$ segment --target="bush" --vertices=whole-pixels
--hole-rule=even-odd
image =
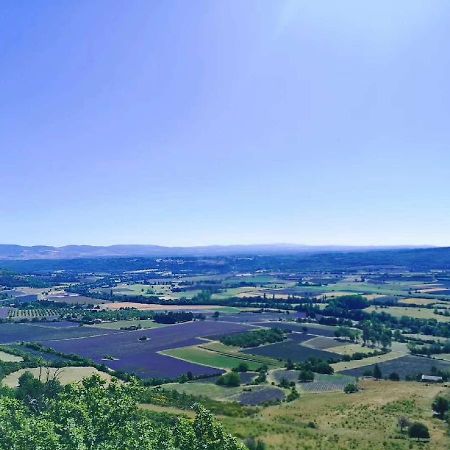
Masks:
[[[239,386],[241,382],[239,374],[235,372],[231,372],[220,376],[216,382],[217,385],[229,387],[237,387]]]
[[[449,409],[449,401],[445,398],[441,396],[439,396],[433,401],[432,406],[433,410],[439,418],[444,419],[446,414]]]
[[[429,439],[430,437],[429,431],[427,426],[424,424],[419,422],[415,422],[410,425],[408,429],[408,433],[409,437],[413,438],[417,438],[417,440],[422,439]]]
[[[295,400],[299,398],[300,396],[300,395],[296,389],[297,388],[293,387],[292,388],[290,392],[287,396],[286,398],[286,402],[290,402]]]
[[[259,440],[255,440],[255,438],[249,438],[245,440],[245,444],[249,450],[266,450],[267,446],[266,445],[263,441]]]
[[[300,371],[298,379],[301,382],[310,382],[314,381],[314,373],[310,370],[305,369]]]
[[[394,372],[392,372],[389,376],[389,380],[394,381],[400,381],[400,377],[398,373]]]
[[[350,394],[353,393],[358,392],[358,388],[356,384],[352,383],[350,383],[345,386],[344,391],[346,394]]]

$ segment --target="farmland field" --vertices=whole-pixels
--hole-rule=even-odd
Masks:
[[[244,325],[215,321],[197,321],[147,330],[115,332],[114,334],[89,337],[82,339],[60,340],[45,343],[58,351],[69,354],[75,353],[99,363],[105,364],[112,369],[130,372],[144,378],[174,378],[190,372],[195,376],[206,375],[214,375],[222,371],[212,367],[204,366],[187,362],[158,353],[165,350],[199,344],[203,342],[200,337],[216,333],[226,333],[246,331],[248,327]]]
[[[397,307],[398,306],[380,308],[375,306],[371,306],[363,310],[369,313],[373,311],[380,312],[384,312],[398,318],[404,316],[421,319],[434,319],[438,321],[445,322],[450,322],[450,317],[436,314],[433,311],[433,309],[419,308]]]
[[[159,328],[165,325],[157,323],[150,319],[145,320],[122,320],[111,322],[105,322],[98,324],[92,325],[92,327],[97,328],[104,329],[119,330],[125,327],[131,327],[135,326],[144,329]]]
[[[383,375],[387,377],[390,373],[395,372],[399,374],[402,379],[406,376],[415,376],[419,374],[425,374],[430,375],[432,367],[435,367],[442,370],[450,370],[450,362],[442,361],[429,358],[408,355],[392,360],[378,363]],[[343,374],[355,376],[362,376],[366,370],[373,370],[374,366],[373,364],[362,367],[345,370],[341,371]]]
[[[101,372],[92,367],[65,367],[61,369],[50,368],[33,368],[21,369],[6,376],[1,383],[6,386],[11,387],[17,387],[20,376],[26,372],[30,372],[38,379],[40,374],[43,380],[45,380],[48,372],[50,378],[57,373],[57,379],[63,384],[78,382],[87,377],[94,375],[98,375],[104,380],[108,381],[112,378],[103,372]]]
[[[238,402],[244,405],[251,406],[255,406],[267,403],[270,403],[282,401],[285,397],[284,391],[280,389],[275,387],[256,386],[251,388],[251,390],[245,391],[240,394],[235,398]]]
[[[250,370],[257,370],[261,365],[244,357],[248,356],[244,354],[239,357],[237,356],[225,355],[194,346],[180,348],[172,349],[161,352],[163,354],[194,363],[224,369],[231,369],[236,367],[241,363],[246,363]]]
[[[23,341],[39,341],[43,342],[56,340],[90,336],[102,334],[111,334],[115,332],[111,330],[104,330],[87,327],[63,327],[61,328],[48,326],[48,324],[32,323],[22,323],[18,324],[12,323],[2,323],[0,326],[0,343],[11,343]]]
[[[7,362],[18,362],[23,361],[23,358],[19,356],[14,355],[3,351],[0,351],[0,361]]]
[[[285,330],[301,332],[303,331],[303,327],[307,329],[307,333],[314,335],[321,336],[330,337],[334,338],[337,327],[330,326],[312,323],[283,322],[276,325],[276,327]]]
[[[335,372],[340,372],[345,373],[349,370],[360,368],[364,371],[366,366],[375,364],[379,364],[386,361],[394,360],[403,356],[405,356],[406,352],[400,352],[392,351],[383,355],[367,357],[361,360],[343,361],[332,364]]]
[[[222,421],[229,431],[242,437],[259,436],[267,445],[269,450],[345,450],[349,449],[366,450],[388,449],[393,450],[443,450],[448,448],[448,437],[445,423],[431,416],[430,407],[434,397],[443,390],[441,386],[426,386],[420,383],[405,383],[365,381],[359,383],[362,390],[356,394],[348,395],[341,392],[318,393],[302,393],[300,399],[292,402],[266,408],[259,413],[257,419],[249,418],[234,418],[223,417]],[[426,423],[431,432],[431,441],[418,443],[405,437],[398,429],[397,420],[402,415]],[[315,423],[314,428],[308,427],[307,423]]]
[[[338,340],[332,338],[326,337],[315,337],[313,338],[308,340],[304,342],[303,343],[304,346],[319,350],[325,350],[331,348],[335,348],[339,346],[346,346],[347,342],[338,341]]]
[[[306,347],[292,340],[288,340],[280,343],[266,345],[254,348],[246,349],[241,352],[246,353],[250,353],[248,354],[267,356],[276,359],[276,358],[285,360],[289,359],[295,362],[301,362],[306,360],[309,358],[319,358],[325,360],[339,360],[340,356],[334,353],[321,350],[318,350]]]

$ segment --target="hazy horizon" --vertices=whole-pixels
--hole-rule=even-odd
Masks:
[[[238,0],[228,2],[138,1],[129,3],[101,0],[90,2],[3,2],[0,6],[0,54],[2,58],[0,158],[2,169],[0,205],[0,243],[27,245],[103,245],[145,243],[167,246],[262,244],[292,242],[301,245],[405,246],[450,246],[450,126],[450,28],[450,4],[446,1],[425,2],[416,0],[365,2]]]

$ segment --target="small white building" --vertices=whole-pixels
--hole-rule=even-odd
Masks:
[[[439,382],[443,382],[443,378],[439,376],[426,375],[422,375],[421,377],[421,381],[424,382],[431,382],[435,383]]]

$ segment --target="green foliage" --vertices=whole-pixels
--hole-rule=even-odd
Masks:
[[[449,403],[448,399],[441,396],[437,396],[439,397],[436,397],[432,404],[432,408],[439,418],[444,419],[444,418],[446,414],[449,409]]]
[[[338,338],[348,338],[351,342],[355,342],[358,340],[361,333],[359,330],[356,330],[349,327],[343,326],[341,326],[337,328],[335,332],[335,336]]]
[[[283,377],[280,381],[279,386],[279,387],[284,388],[288,388],[290,387],[290,383],[287,379]]]
[[[389,376],[389,380],[394,381],[400,381],[400,377],[398,373],[396,372],[392,372]]]
[[[378,364],[375,364],[374,368],[373,369],[372,376],[376,379],[381,379],[382,377],[382,373],[380,368]]]
[[[257,440],[254,438],[249,438],[245,440],[245,443],[248,449],[251,450],[266,450],[267,447],[265,443],[259,439]]]
[[[344,392],[347,394],[355,393],[358,392],[358,387],[357,385],[353,383],[348,383],[344,388]]]
[[[304,369],[300,371],[298,379],[301,382],[310,382],[314,381],[314,374],[311,370],[305,369]]]
[[[286,402],[290,402],[295,400],[299,398],[300,396],[299,392],[296,390],[295,386],[293,386],[290,391],[286,398]]]
[[[415,422],[410,425],[408,429],[408,433],[409,437],[414,438],[418,439],[416,440],[423,439],[429,439],[430,437],[429,431],[427,426],[424,424],[419,422]]]
[[[254,407],[243,406],[236,402],[225,402],[214,400],[208,397],[200,396],[196,396],[191,394],[181,393],[175,390],[167,389],[160,387],[154,388],[147,388],[143,390],[140,399],[143,403],[147,403],[167,407],[167,406],[187,410],[191,410],[194,404],[200,404],[213,413],[233,417],[246,417],[254,414],[259,410]]]
[[[343,295],[335,299],[330,302],[330,306],[335,308],[350,309],[365,309],[368,305],[367,299],[361,295]]]
[[[248,363],[242,362],[236,367],[232,369],[235,372],[243,372],[243,373],[248,371],[249,370],[249,366]]]
[[[333,367],[327,362],[320,359],[314,358],[309,358],[309,359],[296,365],[296,368],[303,372],[304,370],[322,374],[328,374],[330,375],[334,373]]]
[[[221,386],[232,387],[236,387],[240,385],[241,381],[239,374],[235,372],[230,372],[219,377],[217,381],[216,382],[217,385]]]
[[[169,450],[244,450],[245,446],[223,430],[223,426],[202,406],[196,405],[196,417],[193,422],[181,418],[171,427],[153,422],[136,405],[142,388],[135,384],[126,385],[114,382],[107,385],[98,376],[85,379],[80,385],[68,385],[57,396],[48,399],[47,408],[38,413],[20,400],[6,397],[0,398],[0,449],[31,450],[41,449],[50,450],[114,450],[118,449],[137,450],[159,450],[163,448]],[[26,383],[30,381],[27,376]]]
[[[249,347],[254,347],[265,344],[271,343],[282,342],[285,338],[285,333],[281,330],[276,328],[272,328],[267,330],[263,329],[241,333],[238,333],[227,336],[222,337],[220,340],[223,344],[231,346],[242,347],[246,348]]]

